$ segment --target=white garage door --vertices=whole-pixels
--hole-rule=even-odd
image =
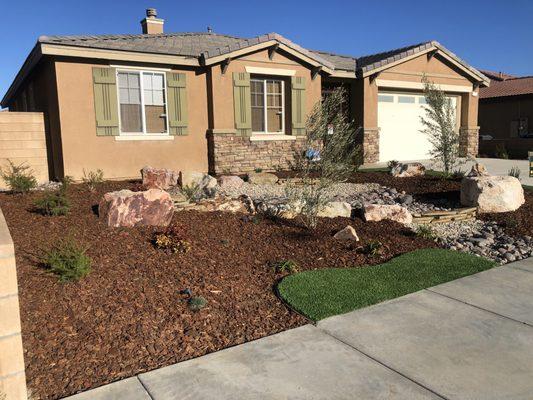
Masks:
[[[425,97],[421,94],[391,93],[393,92],[380,92],[378,96],[378,125],[380,128],[380,138],[379,142],[380,158],[381,163],[393,160],[403,161],[428,159],[431,146],[426,135],[420,132],[422,125],[419,118],[424,115]],[[455,108],[456,102],[456,97],[450,97]]]

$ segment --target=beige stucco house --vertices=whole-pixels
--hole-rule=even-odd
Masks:
[[[488,79],[438,43],[433,41],[359,58],[306,49],[275,33],[247,39],[212,33],[163,33],[164,21],[150,8],[142,23],[143,35],[41,36],[0,104],[12,111],[43,111],[45,118],[50,176],[55,179],[67,175],[79,178],[85,170],[102,169],[109,178],[138,177],[140,167],[147,165],[177,169],[200,170],[216,173],[251,171],[256,168],[269,169],[288,168],[296,151],[301,150],[307,114],[326,91],[342,84],[350,93],[350,114],[363,129],[362,139],[365,163],[426,158],[429,145],[426,138],[419,132],[419,120],[424,102],[421,79],[425,75],[447,92],[456,104],[462,154],[476,155],[478,143],[478,88],[488,84]]]

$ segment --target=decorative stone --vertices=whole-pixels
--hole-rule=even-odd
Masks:
[[[394,177],[410,177],[421,176],[425,175],[425,168],[423,164],[419,163],[400,163],[391,169],[391,175]]]
[[[244,180],[238,176],[234,175],[228,175],[224,176],[221,176],[218,181],[219,185],[222,190],[231,189],[237,189],[241,187],[244,183]]]
[[[123,190],[106,193],[100,201],[99,206],[99,217],[105,220],[108,226],[117,227],[130,227],[143,225],[158,226],[166,226],[171,222],[174,206],[174,204],[168,192],[158,189],[150,189],[146,191],[133,192],[129,190]]]
[[[178,184],[179,177],[179,172],[174,170],[166,169],[159,169],[148,166],[145,166],[141,171],[143,185],[149,189],[155,188],[160,189],[168,189]]]
[[[346,202],[337,201],[333,201],[326,204],[326,205],[322,210],[318,212],[317,216],[322,217],[330,218],[341,217],[351,218],[352,208],[350,204]]]
[[[215,210],[220,211],[235,213],[239,212],[240,213],[248,213],[248,210],[246,206],[242,201],[238,200],[230,200],[228,201],[223,203],[217,206]]]
[[[480,163],[475,163],[477,164],[473,165],[470,171],[467,175],[467,177],[475,177],[486,176],[490,176],[484,165]]]
[[[337,232],[334,236],[335,239],[345,241],[359,241],[359,238],[354,228],[353,227],[348,225],[343,229]]]
[[[201,172],[191,171],[181,171],[180,173],[180,177],[179,182],[182,187],[189,186],[195,186],[199,184],[202,180],[206,174]]]
[[[478,212],[483,213],[494,213],[514,211],[520,207],[525,201],[523,188],[517,178],[509,176],[481,176],[477,177],[464,177],[461,184],[461,204],[468,206],[474,206],[478,207]]]
[[[218,182],[215,178],[211,176],[206,174],[200,181],[198,184],[199,189],[202,190],[207,193],[207,192],[212,191],[212,190],[217,188],[218,184]]]
[[[387,205],[369,204],[364,206],[364,214],[363,214],[365,221],[373,221],[390,220],[398,222],[404,224],[408,224],[412,223],[413,219],[411,214],[406,208],[399,205]]]
[[[254,184],[260,185],[269,184],[275,184],[278,182],[278,178],[275,174],[271,173],[263,172],[257,173],[259,172],[251,172],[247,174],[248,180],[249,183]]]

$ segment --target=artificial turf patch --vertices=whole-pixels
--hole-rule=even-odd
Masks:
[[[456,279],[492,268],[496,263],[470,254],[441,249],[423,249],[401,255],[383,264],[361,268],[337,268],[308,271],[288,276],[279,283],[277,289],[283,300],[300,313],[315,321],[331,316],[344,313]]]

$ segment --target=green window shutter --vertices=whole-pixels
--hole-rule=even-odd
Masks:
[[[291,80],[291,98],[292,120],[292,135],[305,135],[306,119],[306,103],[305,94],[306,82],[305,77],[300,77],[294,76]]]
[[[250,74],[236,72],[233,73],[234,93],[235,126],[239,134],[243,136],[250,136],[252,131],[251,114],[251,103],[250,80]]]
[[[188,134],[188,107],[186,85],[186,73],[181,73],[167,72],[166,76],[167,94],[167,103],[169,127],[171,135],[177,135],[182,136]]]
[[[96,134],[99,136],[119,136],[118,108],[116,82],[116,72],[115,68],[101,67],[93,67],[93,78],[94,100],[96,123]]]

